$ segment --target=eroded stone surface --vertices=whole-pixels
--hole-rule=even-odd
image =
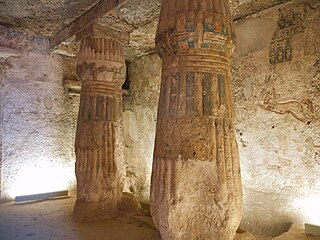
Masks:
[[[79,1],[75,0],[61,1],[46,1],[40,0],[4,1],[4,0],[0,2],[0,21],[17,27],[21,30],[22,29],[31,31],[39,36],[44,37],[52,36],[52,35],[60,30],[66,25],[70,23],[73,19],[81,15],[93,5],[99,1],[97,0],[93,0]]]
[[[138,59],[129,65],[130,90],[128,94],[124,99],[125,109],[124,115],[125,147],[125,156],[127,167],[125,190],[133,193],[141,202],[149,202],[151,173],[155,134],[157,111],[158,102],[160,90],[161,70],[161,61],[157,54],[153,54]]]
[[[320,42],[318,37],[320,22],[319,8],[314,8],[311,1],[293,1],[253,16],[243,21],[236,23],[235,28],[240,28],[242,37],[238,39],[233,61],[233,89],[235,94],[236,126],[239,145],[244,193],[244,213],[242,226],[255,234],[271,235],[275,236],[287,230],[293,221],[302,226],[306,222],[319,222],[319,215],[314,213],[320,211],[317,203],[320,199],[320,182],[317,174],[320,168],[318,155],[320,142],[320,127],[319,116],[320,92],[318,87],[319,79],[319,68],[317,62],[319,58]],[[265,36],[258,37],[255,42],[251,42],[252,32],[256,37],[261,32],[262,26],[266,25],[266,36],[270,36],[270,22],[276,22],[272,38],[267,45],[263,44]],[[264,21],[259,26],[253,27],[257,21]],[[252,50],[244,54],[243,48]],[[246,29],[245,25],[251,27]]]
[[[18,56],[9,57],[6,61],[0,60],[0,75],[1,114],[2,164],[1,199],[12,199],[16,196],[63,190],[68,188],[71,193],[75,188],[74,163],[75,158],[73,152],[75,125],[78,106],[78,99],[66,95],[62,86],[62,71],[63,61],[62,57],[46,52],[46,41],[36,41],[28,35],[20,33],[8,28],[0,27],[0,46],[11,48],[19,52]]]
[[[232,22],[229,7],[226,1],[210,1],[206,2],[196,0],[187,2],[182,2],[163,1],[156,38],[156,48],[163,61],[161,87],[158,111],[151,189],[151,214],[163,240],[211,239],[220,240],[229,240],[233,239],[241,219],[242,211],[242,194],[239,158],[233,123],[233,104],[231,92],[230,64],[229,60],[233,49],[233,37]]]
[[[250,232],[240,229],[238,229],[236,233],[236,235],[234,239],[235,240],[256,240],[256,239]]]
[[[137,213],[141,208],[141,206],[139,202],[135,196],[131,193],[125,192],[122,195],[122,197],[118,204],[118,208],[120,212],[121,211],[129,215],[133,215]]]
[[[122,43],[114,39],[89,36],[82,40],[80,51],[78,58],[78,74],[82,82],[79,113],[77,127],[75,148],[76,154],[77,198],[74,210],[74,219],[78,221],[87,221],[115,217],[118,213],[117,206],[122,194],[124,183],[124,160],[122,112],[122,96],[121,87],[125,79],[125,68],[123,47]]]
[[[299,226],[293,225],[289,230],[289,231],[277,237],[271,239],[276,240],[320,240],[320,236],[306,235],[304,229],[297,227]]]

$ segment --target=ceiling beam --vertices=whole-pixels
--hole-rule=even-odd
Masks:
[[[86,27],[93,23],[97,19],[101,17],[120,5],[121,4],[122,4],[127,0],[101,0],[95,5],[89,9],[89,10],[66,26],[57,33],[51,37],[49,39],[49,48],[52,49],[54,48],[63,42],[81,31]]]

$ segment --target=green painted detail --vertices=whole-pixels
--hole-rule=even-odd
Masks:
[[[203,76],[202,88],[203,90],[203,114],[208,116],[212,114],[212,78],[212,74],[210,73],[204,73]]]
[[[212,32],[213,33],[214,32],[214,28],[212,24],[206,23],[204,25],[204,32]]]
[[[195,26],[191,25],[187,26],[186,27],[186,31],[189,32],[195,32],[196,30]]]
[[[201,48],[206,48],[206,49],[210,48],[211,44],[212,43],[207,42],[206,43],[202,43],[201,46]]]
[[[186,76],[186,99],[187,105],[186,103],[187,109],[187,114],[190,116],[194,114],[195,108],[195,73],[193,72],[188,72]]]
[[[195,40],[193,39],[189,39],[188,43],[188,47],[191,48],[195,48]]]
[[[195,19],[191,18],[187,18],[185,30],[188,32],[195,32],[196,30],[196,28]]]

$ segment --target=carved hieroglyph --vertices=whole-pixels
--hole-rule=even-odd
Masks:
[[[79,54],[77,71],[82,83],[80,105],[75,145],[76,155],[77,200],[74,209],[74,219],[78,221],[89,221],[117,216],[117,204],[121,198],[124,182],[123,130],[122,119],[121,87],[125,79],[125,67],[123,45],[118,41],[113,39],[105,38],[86,37],[82,40]]]
[[[300,100],[292,99],[281,101],[278,99],[279,97],[274,86],[275,81],[280,77],[274,75],[267,76],[267,80],[265,82],[265,87],[262,91],[263,100],[260,106],[262,109],[273,112],[279,114],[291,114],[295,118],[300,121],[308,124],[313,123],[318,120],[318,118],[315,106],[311,99],[304,99]]]
[[[269,59],[270,64],[274,65],[275,64],[286,62],[290,62],[292,59],[292,45],[291,40],[293,36],[297,33],[302,32],[303,28],[302,21],[303,17],[303,12],[299,11],[296,12],[292,11],[283,12],[280,10],[279,12],[280,16],[277,29],[270,44]]]
[[[227,0],[202,0],[180,1],[163,0],[159,24],[157,29],[156,44],[157,50],[163,62],[161,89],[157,123],[151,187],[151,209],[153,218],[163,240],[226,240],[233,239],[240,221],[242,213],[242,192],[238,151],[234,128],[234,114],[231,88],[230,57],[233,50],[233,37],[232,24]]]

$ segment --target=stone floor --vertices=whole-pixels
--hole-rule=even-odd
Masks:
[[[115,219],[95,222],[91,223],[76,223],[72,221],[72,211],[75,199],[71,196],[70,198],[30,203],[17,204],[12,202],[0,204],[0,239],[3,240],[101,240],[154,240],[158,239],[157,233],[153,225],[151,218],[143,214],[140,214],[133,217],[123,215]]]
[[[292,226],[290,230],[289,228],[289,231],[277,237],[273,238],[273,240],[320,240],[320,236],[305,235],[304,230],[296,226]]]
[[[110,220],[99,221],[90,223],[76,223],[72,221],[72,211],[75,200],[74,196],[69,198],[35,202],[31,203],[19,203],[9,202],[0,204],[0,240],[160,240],[152,221],[151,217],[145,214],[138,214],[134,216],[130,216],[122,215],[117,218]],[[295,230],[284,234],[273,240],[320,240],[320,238],[307,236],[303,235],[303,230],[295,229]],[[271,237],[256,236],[256,240],[271,240]],[[240,238],[244,240],[248,238]]]

